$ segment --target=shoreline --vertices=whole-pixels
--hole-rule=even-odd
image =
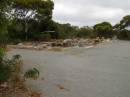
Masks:
[[[33,50],[44,51],[42,50],[49,51],[60,51],[65,50],[71,48],[83,48],[81,47],[85,48],[89,48],[88,49],[100,44],[108,43],[112,41],[113,40],[108,39],[98,40],[100,39],[95,39],[91,40],[93,39],[89,40],[87,39],[77,40],[79,41],[75,40],[68,39],[61,41],[56,40],[58,41],[50,42],[38,42],[40,43],[33,42],[29,42],[19,43],[16,45],[8,45],[7,48],[16,49],[24,49]]]

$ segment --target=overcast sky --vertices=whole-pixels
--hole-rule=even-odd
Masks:
[[[54,0],[55,5],[53,13],[53,19],[58,22],[63,23],[71,23],[73,25],[83,26],[90,25],[90,26],[104,21],[108,21],[112,23],[113,24],[117,23],[118,21],[122,19],[123,16],[130,14],[130,0]]]

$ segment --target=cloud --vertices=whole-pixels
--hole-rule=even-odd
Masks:
[[[55,5],[53,13],[53,19],[56,21],[63,23],[70,23],[74,25],[84,26],[87,25],[93,25],[100,22],[107,21],[112,22],[110,23],[114,24],[121,20],[122,17],[130,13],[129,8],[130,8],[128,4],[129,1],[127,0],[120,1],[118,0],[86,0],[54,0]]]

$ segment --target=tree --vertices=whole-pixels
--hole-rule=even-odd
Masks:
[[[29,40],[28,39],[32,33],[33,32],[29,32],[37,29],[36,33],[40,32],[44,32],[42,31],[46,30],[48,23],[51,19],[52,18],[52,14],[53,6],[54,6],[53,1],[49,0],[14,0],[12,6],[12,13],[11,11],[13,21],[15,21],[16,24],[17,21],[17,23],[21,22],[22,26],[22,31],[25,37],[25,40]],[[38,24],[34,27],[36,28],[32,27],[30,27],[33,26],[33,23]],[[14,28],[15,30],[15,25]],[[14,22],[11,22],[13,23],[14,23]],[[32,28],[32,30],[30,29]]]
[[[117,37],[120,39],[125,39],[130,40],[130,15],[126,15],[128,16],[124,16],[122,20],[121,19],[120,23],[115,25],[114,28],[117,34]]]
[[[97,34],[98,37],[111,38],[112,38],[113,34],[113,29],[111,24],[107,22],[104,22],[97,24],[94,26],[94,30]]]
[[[67,23],[68,24],[63,24],[55,23],[56,27],[55,26],[55,31],[59,33],[59,38],[62,39],[71,38],[75,38],[77,36],[77,32],[78,28],[77,26],[72,26],[71,24]]]
[[[4,47],[7,42],[7,32],[8,18],[8,14],[10,6],[11,0],[0,0],[0,47]]]
[[[124,16],[122,20],[120,21],[120,25],[121,29],[123,29],[129,26],[130,26],[130,15],[126,15],[128,16]]]
[[[96,33],[94,33],[93,28],[86,26],[84,27],[82,27],[78,29],[78,32],[77,37],[84,38],[92,38],[96,37]]]

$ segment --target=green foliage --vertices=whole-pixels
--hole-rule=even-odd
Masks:
[[[128,15],[124,17],[123,18],[120,22],[121,29],[125,28],[126,27],[130,26],[130,15]]]
[[[51,18],[52,17],[52,13],[53,5],[54,7],[53,1],[49,0],[14,0],[13,9],[14,7],[15,11],[14,15],[18,18],[36,18],[41,20],[42,18],[43,20],[47,18]],[[31,13],[28,15],[26,14]]]
[[[14,55],[13,58],[13,60],[17,60],[21,59],[21,55]]]
[[[39,72],[40,71],[35,68],[34,68],[29,70],[25,73],[24,77],[27,78],[35,78],[39,77],[40,72],[39,74]]]
[[[9,79],[11,70],[9,66],[7,66],[9,65],[5,63],[4,56],[5,54],[3,49],[1,47],[0,52],[0,83],[1,83],[8,80]]]
[[[96,36],[96,34],[93,30],[93,28],[91,28],[87,26],[88,27],[82,27],[78,29],[77,37],[82,38],[95,38]]]
[[[114,28],[117,34],[117,37],[120,39],[126,40],[130,40],[130,28],[129,30],[130,26],[130,15],[128,15],[124,17],[123,18],[120,22],[120,23],[115,25]]]
[[[71,38],[75,38],[77,35],[77,31],[78,27],[77,26],[73,26],[70,24],[63,24],[55,23],[56,27],[56,30],[54,31],[58,32],[59,38],[62,39]]]
[[[0,47],[4,47],[7,42],[7,36],[6,38],[7,32],[7,26],[8,22],[6,14],[7,14],[9,6],[8,7],[9,1],[10,0],[1,0],[0,3]]]
[[[43,36],[41,36],[40,37],[39,32],[43,32],[49,30],[51,30],[52,25],[49,24],[51,24],[52,12],[54,5],[52,0],[13,0],[12,6],[12,10],[14,10],[13,13],[11,13],[12,20],[9,22],[11,22],[9,26],[8,25],[9,36],[12,40],[13,37],[13,39],[28,40],[26,41],[31,40],[35,40],[39,35],[39,38]]]
[[[19,74],[20,70],[21,66],[20,68],[21,62],[20,55],[16,55],[12,57],[14,58],[10,59],[7,59],[5,56],[4,50],[2,49],[0,49],[0,84],[4,82],[8,82],[10,80],[14,80],[15,77],[17,77],[15,76]]]
[[[0,67],[0,83],[8,81],[9,77],[10,79],[11,74],[11,70],[10,66],[1,64]]]
[[[58,32],[58,38],[62,39],[73,38],[95,38],[96,37],[96,33],[94,31],[92,27],[89,27],[87,26],[79,28],[78,26],[73,26],[69,24],[63,24],[55,23],[56,27],[55,25],[55,31]]]
[[[98,37],[111,38],[112,38],[113,34],[113,29],[111,24],[107,22],[103,22],[103,23],[96,24],[94,27],[94,31],[96,32]]]
[[[41,34],[38,38],[39,40],[44,41],[49,41],[51,39],[51,35],[48,33],[45,33]]]
[[[0,63],[2,63],[3,58],[5,54],[4,51],[4,49],[0,48]]]
[[[0,84],[3,82],[8,81],[8,80],[10,77],[11,73],[11,69],[9,65],[8,66],[8,62],[5,58],[5,53],[3,48],[5,47],[7,40],[7,26],[8,22],[6,14],[7,14],[9,6],[9,4],[11,0],[0,0]]]
[[[120,39],[126,40],[130,40],[130,31],[125,29],[121,30],[119,33],[118,31],[117,37]]]
[[[97,24],[92,28],[93,27],[81,27],[73,26],[70,24],[69,23],[65,24],[59,24],[52,20],[52,14],[54,7],[54,2],[51,0],[0,0],[0,47],[4,47],[6,43],[10,40],[17,44],[18,42],[25,41],[47,41],[51,39],[58,39],[77,38],[93,38],[98,37],[111,38],[115,35],[117,35],[119,39],[129,39],[130,36],[129,31],[129,30],[125,28],[130,27],[130,15],[125,16],[118,24],[113,27],[112,26],[109,22],[104,22]],[[45,32],[48,31],[52,31],[56,32],[52,34],[51,33],[47,33],[41,34],[41,32]]]

